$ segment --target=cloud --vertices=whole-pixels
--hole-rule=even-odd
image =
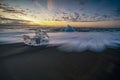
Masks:
[[[16,13],[24,15],[26,15],[25,11],[23,10],[17,10],[14,8],[10,6],[8,5],[10,4],[6,4],[0,3],[0,8],[2,12],[12,13]]]
[[[71,16],[71,21],[78,21],[80,15],[78,15],[80,14],[76,12],[72,13],[75,15]]]
[[[102,8],[101,5],[102,4],[104,3],[104,0],[101,0],[97,1],[95,0],[95,2],[96,3],[91,3],[94,1],[92,0],[31,0],[33,1],[31,5],[35,5],[33,6],[35,7],[27,5],[29,7],[26,9],[23,8],[23,9],[19,7],[17,8],[13,7],[9,4],[0,3],[0,12],[4,12],[10,15],[11,17],[16,18],[21,18],[17,16],[24,16],[22,17],[26,16],[30,18],[31,17],[37,20],[43,20],[52,21],[50,20],[57,21],[63,21],[80,22],[93,22],[98,21],[115,20],[120,20],[120,8],[115,8],[117,7],[112,8],[111,7],[113,6],[109,7],[112,9],[108,10],[107,7],[109,5],[106,5],[106,12],[103,6]],[[94,8],[92,7],[97,5],[95,4],[100,4],[96,6],[99,6],[94,9],[96,10],[91,10]],[[22,8],[22,5],[18,5],[21,6]],[[90,5],[85,5],[88,4]],[[116,6],[118,7],[120,6]],[[23,1],[24,3],[24,0]],[[102,3],[99,3],[100,2]],[[96,5],[93,5],[94,4]],[[4,13],[3,14],[4,16]]]
[[[46,13],[44,12],[48,12],[46,8],[41,4],[41,1],[35,0],[33,0],[33,2],[39,9],[40,7],[41,12]]]
[[[82,13],[78,12],[69,12],[65,11],[57,13],[56,12],[56,16],[52,17],[56,20],[59,21],[64,21],[79,22],[93,22],[104,21],[119,20],[120,20],[120,15],[119,17],[120,13],[118,8],[116,11],[111,11],[109,14],[97,12],[93,12],[92,14],[90,13],[86,13],[83,11],[80,12]],[[59,19],[56,19],[57,18]]]
[[[5,16],[0,15],[0,25],[27,25],[25,23],[31,22],[30,21],[24,20],[15,19],[7,18],[3,17]]]
[[[53,10],[54,8],[54,0],[47,0],[48,11],[49,10]]]

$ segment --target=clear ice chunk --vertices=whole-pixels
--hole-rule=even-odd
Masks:
[[[36,46],[47,45],[49,40],[48,41],[49,37],[46,32],[41,30],[42,29],[37,29],[35,33],[35,36],[31,38],[30,36],[26,35],[23,36],[24,43],[28,45]]]

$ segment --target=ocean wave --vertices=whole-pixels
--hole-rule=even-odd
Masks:
[[[100,52],[106,49],[107,48],[120,48],[120,33],[118,32],[113,32],[115,33],[111,32],[82,32],[84,33],[80,32],[81,33],[77,32],[72,32],[74,33],[58,33],[55,35],[51,36],[50,40],[50,44],[53,46],[58,46],[59,49],[64,51],[73,52],[71,51],[77,52],[87,51],[86,50],[97,52]]]
[[[80,52],[85,51],[87,50],[96,52],[100,52],[108,48],[120,48],[120,32],[58,32],[54,33],[48,33],[49,37],[49,42],[48,46],[57,46],[60,50],[70,52]],[[4,33],[0,34],[0,44],[5,44],[14,43],[23,42],[22,36],[25,34],[33,36],[35,34],[33,33],[18,33],[20,34],[13,33],[15,34],[11,33]]]

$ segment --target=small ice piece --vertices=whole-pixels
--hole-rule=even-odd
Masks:
[[[48,43],[49,36],[48,36],[46,32],[41,30],[42,29],[37,29],[35,33],[35,35],[32,39],[30,36],[26,35],[23,36],[24,43],[28,45],[36,46],[47,45]]]

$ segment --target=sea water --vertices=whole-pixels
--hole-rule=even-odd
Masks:
[[[99,52],[100,51],[106,50],[104,49],[109,48],[120,48],[120,31],[116,31],[118,32],[50,32],[48,33],[49,39],[48,47],[49,46],[56,46],[61,50],[71,52],[71,51],[80,52],[87,50]],[[33,36],[35,31],[25,30],[19,30],[21,31],[14,30],[10,30],[8,31],[0,31],[0,44],[6,44],[19,43],[23,42],[23,40],[22,36],[25,35]]]

